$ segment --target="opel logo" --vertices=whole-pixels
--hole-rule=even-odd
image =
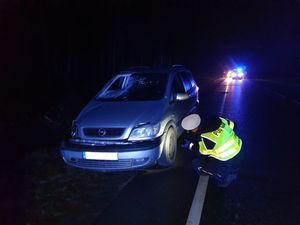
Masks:
[[[105,129],[100,128],[98,131],[98,135],[101,136],[105,136],[107,132]]]

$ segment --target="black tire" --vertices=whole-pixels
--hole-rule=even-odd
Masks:
[[[162,154],[160,158],[158,160],[158,164],[163,167],[169,167],[173,165],[174,165],[176,159],[177,147],[177,136],[175,131],[174,128],[170,127],[166,133],[165,136],[164,140],[164,144]]]

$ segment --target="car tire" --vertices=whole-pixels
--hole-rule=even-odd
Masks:
[[[174,128],[170,127],[167,132],[166,132],[164,141],[163,150],[161,156],[158,160],[158,164],[163,167],[167,167],[171,166],[175,163],[177,150],[177,137],[176,132]]]

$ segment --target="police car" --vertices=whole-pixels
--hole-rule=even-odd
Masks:
[[[246,69],[243,67],[239,67],[228,71],[226,75],[226,76],[228,79],[241,80],[245,79],[245,76],[247,73]]]

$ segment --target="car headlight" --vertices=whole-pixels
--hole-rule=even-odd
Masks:
[[[153,138],[157,137],[156,136],[159,132],[160,128],[160,124],[158,123],[156,124],[150,124],[142,125],[133,129],[130,135],[128,140],[130,141],[134,141],[147,140]]]

